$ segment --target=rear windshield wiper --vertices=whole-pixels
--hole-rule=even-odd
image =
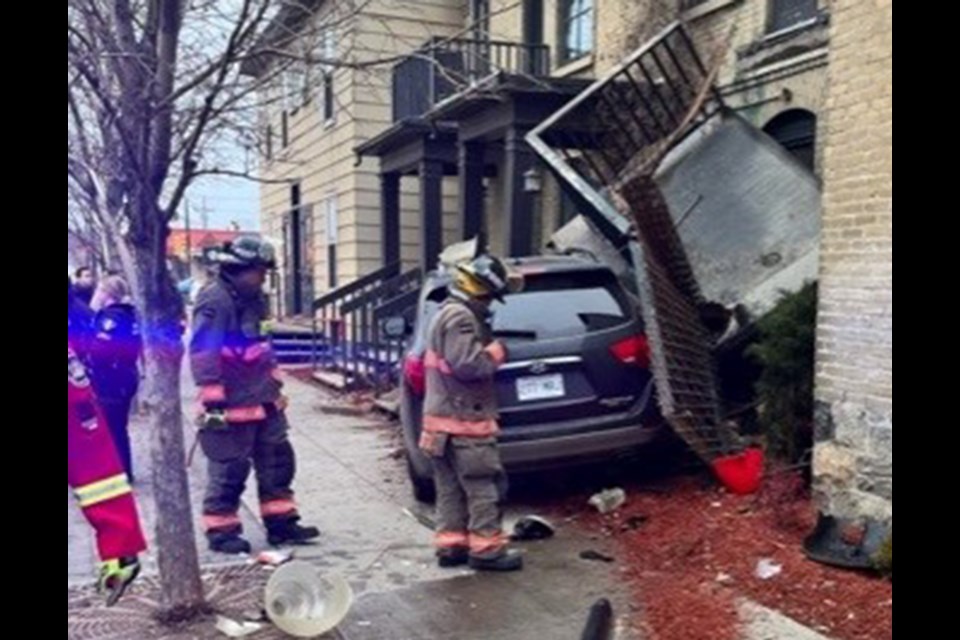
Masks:
[[[521,330],[499,329],[492,332],[493,336],[504,338],[518,338],[535,340],[537,337],[537,332],[526,330]]]
[[[596,331],[615,327],[625,323],[629,320],[622,315],[618,315],[602,313],[578,313],[578,318],[589,331]]]

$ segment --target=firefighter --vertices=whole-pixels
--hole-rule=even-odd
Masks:
[[[262,290],[267,271],[275,267],[273,245],[255,238],[243,237],[227,244],[217,255],[218,275],[199,293],[194,311],[190,353],[192,373],[199,388],[202,407],[199,438],[201,447],[208,459],[208,485],[203,507],[203,525],[211,550],[231,554],[250,553],[250,543],[242,537],[242,527],[238,512],[242,492],[252,465],[256,472],[261,515],[271,545],[304,543],[319,536],[318,528],[301,526],[291,486],[295,471],[295,455],[287,434],[289,427],[284,413],[285,399],[282,395],[276,360],[268,341],[262,330],[267,311],[266,300]]]
[[[100,559],[98,589],[106,595],[107,607],[115,604],[139,572],[138,554],[145,550],[146,544],[140,525],[132,490],[115,449],[103,415],[96,403],[90,380],[71,339],[71,320],[75,331],[77,320],[72,304],[68,282],[68,481],[87,520],[95,530],[98,553]]]
[[[139,362],[142,352],[142,340],[137,312],[130,299],[129,287],[119,275],[110,275],[99,282],[90,307],[94,313],[93,336],[91,343],[90,362],[93,368],[90,372],[96,395],[114,439],[114,443],[130,482],[134,482],[132,467],[132,453],[128,425],[132,402],[138,391],[140,379]]]
[[[433,461],[437,498],[438,523],[435,543],[439,565],[444,568],[466,564],[477,570],[510,571],[522,569],[523,556],[507,547],[508,538],[502,531],[501,501],[506,483],[496,439],[499,430],[494,375],[507,356],[505,345],[492,339],[490,327],[490,305],[495,299],[500,301],[516,280],[510,276],[504,264],[492,256],[484,254],[455,266],[449,297],[430,326],[426,356],[426,395],[420,447]]]
[[[85,364],[89,365],[89,354],[94,328],[94,314],[89,308],[76,294],[76,290],[68,275],[68,341]]]

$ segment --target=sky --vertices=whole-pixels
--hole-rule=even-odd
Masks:
[[[190,212],[190,222],[191,228],[199,229],[204,227],[212,229],[230,229],[234,222],[244,231],[259,231],[260,226],[259,213],[259,185],[255,182],[239,178],[206,177],[191,185],[186,197]],[[185,222],[182,218],[186,207],[181,207],[181,218],[175,226],[185,226]]]

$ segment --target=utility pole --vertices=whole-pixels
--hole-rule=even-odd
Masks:
[[[191,233],[190,210],[190,203],[188,199],[184,199],[186,242],[185,241],[186,252],[187,272],[189,277],[192,272],[192,252]]]
[[[210,210],[207,206],[206,196],[203,196],[201,206],[201,220],[203,230],[208,230],[208,215]]]

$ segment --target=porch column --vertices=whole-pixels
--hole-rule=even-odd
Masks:
[[[442,220],[443,214],[442,191],[443,165],[442,161],[431,159],[425,159],[420,162],[419,170],[421,210],[421,266],[424,272],[434,269],[439,255],[442,250]]]
[[[504,194],[504,221],[506,233],[506,250],[508,255],[513,257],[529,255],[532,251],[533,239],[534,194],[524,191],[524,174],[535,165],[534,154],[524,139],[527,130],[512,127],[506,132],[505,143],[505,160],[503,180]]]
[[[462,227],[462,236],[465,241],[478,235],[484,226],[484,211],[485,192],[483,183],[485,143],[477,141],[461,143],[459,147],[459,205]]]
[[[400,228],[400,185],[401,175],[397,172],[381,173],[381,240],[383,260],[383,266],[388,266],[399,262],[401,257]]]

